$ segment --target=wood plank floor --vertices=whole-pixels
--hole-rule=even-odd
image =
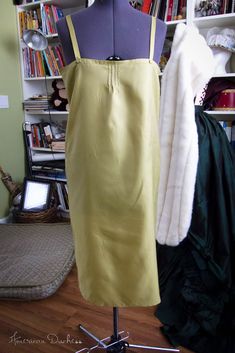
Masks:
[[[64,283],[54,295],[46,299],[34,301],[14,301],[4,300],[0,301],[0,353],[61,353],[76,352],[84,347],[91,347],[93,342],[85,337],[84,334],[79,331],[77,326],[81,323],[87,328],[100,338],[109,337],[112,333],[112,308],[97,307],[86,302],[82,297],[78,288],[76,267],[74,266]],[[155,307],[148,307],[146,308],[123,308],[119,310],[120,317],[119,324],[119,329],[124,330],[130,333],[129,343],[151,345],[155,345],[163,347],[170,347],[170,345],[161,333],[160,328],[161,324],[154,316]],[[148,352],[147,350],[133,349],[128,348],[127,352]],[[191,353],[188,350],[181,348],[182,353]],[[96,352],[102,352],[101,348],[93,351]]]

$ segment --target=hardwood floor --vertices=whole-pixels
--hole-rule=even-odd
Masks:
[[[88,303],[82,298],[78,288],[76,267],[74,266],[64,283],[54,295],[46,299],[34,301],[16,301],[4,300],[0,301],[0,353],[59,353],[76,352],[84,347],[90,347],[94,344],[90,339],[86,338],[79,330],[77,326],[81,323],[87,328],[100,338],[109,337],[112,333],[112,308],[97,307]],[[155,345],[163,347],[170,347],[170,345],[161,333],[160,328],[161,324],[153,315],[155,307],[148,307],[146,308],[124,308],[119,310],[119,329],[124,330],[130,333],[129,343],[151,345]],[[127,352],[148,352],[147,350],[133,349],[127,349]],[[181,349],[182,353],[191,353],[185,349]],[[104,350],[97,349],[93,352],[101,352]]]

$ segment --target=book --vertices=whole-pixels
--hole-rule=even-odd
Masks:
[[[169,3],[170,0],[166,0],[165,3],[164,15],[163,20],[166,21],[167,19],[167,14]]]
[[[149,13],[153,16],[158,17],[158,13],[161,0],[153,0],[152,4],[151,13]]]
[[[225,13],[231,13],[232,7],[232,0],[228,0],[227,7],[227,12]]]
[[[45,136],[47,140],[47,143],[50,145],[53,138],[53,136],[50,124],[46,124],[43,126],[44,130]]]
[[[69,202],[68,198],[67,189],[65,188],[65,184],[63,183],[61,183],[61,188],[64,201],[65,205],[65,209],[68,210],[69,208]]]
[[[65,201],[63,195],[61,184],[62,183],[56,182],[56,187],[59,201],[60,205],[61,205],[62,209],[66,209],[66,206]]]
[[[234,13],[235,11],[235,0],[232,0],[231,14],[232,13]]]
[[[143,0],[143,2],[142,6],[141,11],[147,14],[151,13],[150,12],[150,9],[152,1],[153,0]]]
[[[168,3],[167,10],[166,8],[165,20],[167,21],[171,21],[172,19],[173,6],[174,0],[169,0]]]
[[[63,140],[53,140],[51,144],[51,147],[53,151],[65,151],[65,141]]]
[[[165,17],[166,5],[167,5],[166,1],[162,0],[159,8],[158,18],[164,21]]]
[[[178,18],[177,19],[178,14],[178,10],[179,0],[174,0],[172,14],[172,20],[177,20]]]
[[[186,7],[187,1],[185,0],[179,0],[178,16],[178,19],[182,19],[186,18]]]

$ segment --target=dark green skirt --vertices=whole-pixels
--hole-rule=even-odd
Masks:
[[[162,329],[165,334],[173,345],[182,345],[198,353],[235,353],[235,158],[234,153],[220,124],[203,111],[201,107],[196,107],[195,117],[198,131],[199,145],[199,158],[191,226],[186,239],[177,247],[162,246],[158,245],[158,258],[160,289],[162,300],[156,311],[156,315],[164,325]]]

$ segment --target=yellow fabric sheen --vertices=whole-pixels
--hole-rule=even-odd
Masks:
[[[80,290],[85,299],[99,306],[150,306],[160,303],[155,244],[155,234],[156,197],[159,175],[159,151],[158,128],[159,102],[159,70],[157,64],[149,59],[140,59],[113,61],[78,58],[61,71],[68,93],[70,108],[66,132],[66,171],[68,183],[69,201]]]

